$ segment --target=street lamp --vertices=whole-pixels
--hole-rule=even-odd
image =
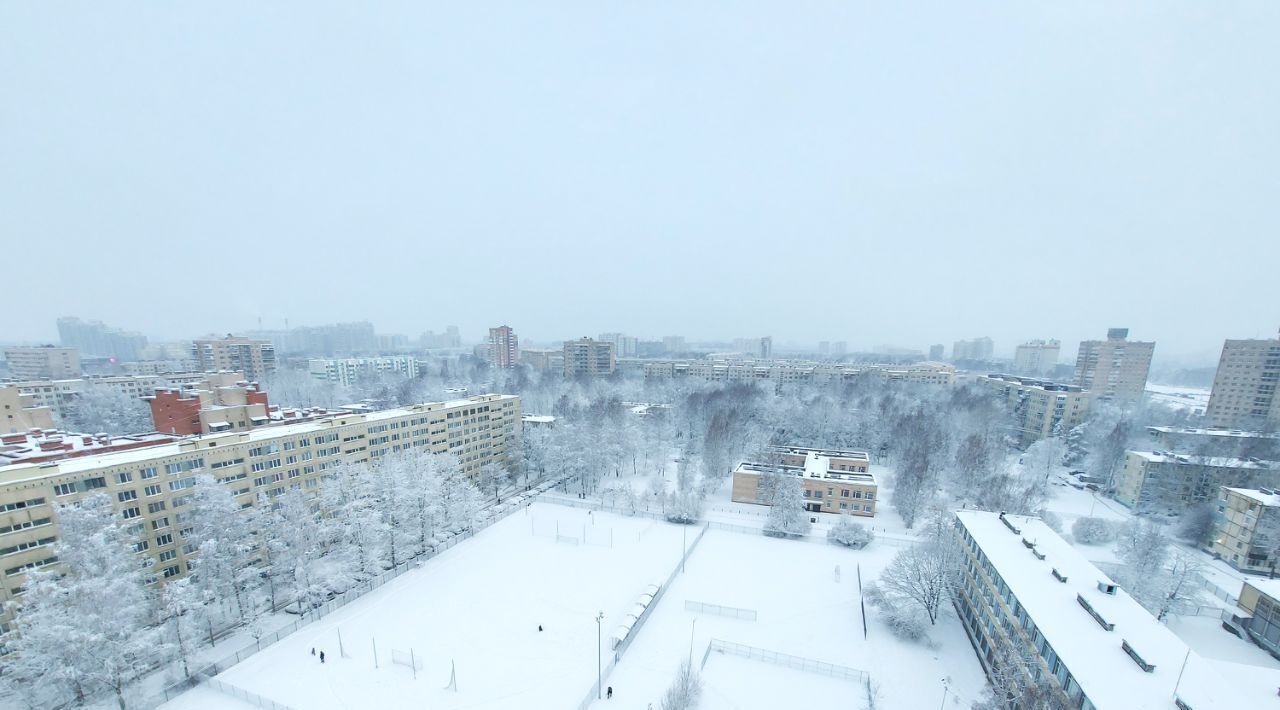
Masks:
[[[944,689],[944,693],[942,697],[942,702],[940,705],[940,710],[942,710],[945,706],[945,702],[947,697],[948,691],[947,678],[943,677],[942,682]]]
[[[598,662],[597,667],[598,671],[597,688],[597,697],[599,700],[602,696],[602,623],[604,615],[601,610],[594,619],[597,621],[598,633],[598,641],[597,648]]]

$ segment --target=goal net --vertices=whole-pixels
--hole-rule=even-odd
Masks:
[[[393,664],[405,666],[415,670],[423,670],[423,662],[421,658],[417,657],[412,650],[399,650],[393,648],[391,652]]]
[[[580,540],[577,536],[561,535],[557,535],[556,539],[558,543],[563,543],[576,546],[580,544]]]

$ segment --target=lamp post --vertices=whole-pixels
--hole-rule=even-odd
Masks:
[[[597,621],[598,633],[597,655],[598,659],[597,668],[598,672],[597,685],[597,697],[599,700],[602,696],[602,623],[604,615],[601,610],[594,619]]]
[[[692,661],[692,655],[694,644],[694,636],[696,629],[696,617],[692,622],[690,643],[689,662],[690,668]]]
[[[945,706],[945,702],[948,694],[948,690],[947,679],[943,677],[942,682],[944,688],[944,692],[942,698],[942,702],[940,705],[940,710],[942,710]]]

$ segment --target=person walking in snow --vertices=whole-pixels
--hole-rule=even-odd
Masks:
[[[606,697],[607,699],[611,699],[613,694],[613,690],[611,686],[607,687]]]
[[[322,665],[325,661],[325,654],[322,650],[319,654],[319,658]]]
[[[541,632],[543,631],[543,626],[541,625],[538,626],[538,631]]]
[[[314,656],[316,655],[316,651],[314,647],[312,647],[311,650],[311,655]]]

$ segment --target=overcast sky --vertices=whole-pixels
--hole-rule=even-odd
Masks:
[[[368,319],[382,332],[417,333],[458,323],[468,337],[505,322],[527,340],[546,340],[616,330],[644,336],[724,337],[771,334],[779,341],[848,340],[852,349],[887,343],[913,347],[990,334],[1002,353],[1024,338],[1058,337],[1068,350],[1116,325],[1158,342],[1157,356],[1215,360],[1223,337],[1274,337],[1280,322],[1280,2],[764,2],[299,3],[1,3],[0,8],[0,213],[7,296],[0,341],[55,339],[54,318],[72,313],[169,339],[219,331]]]

